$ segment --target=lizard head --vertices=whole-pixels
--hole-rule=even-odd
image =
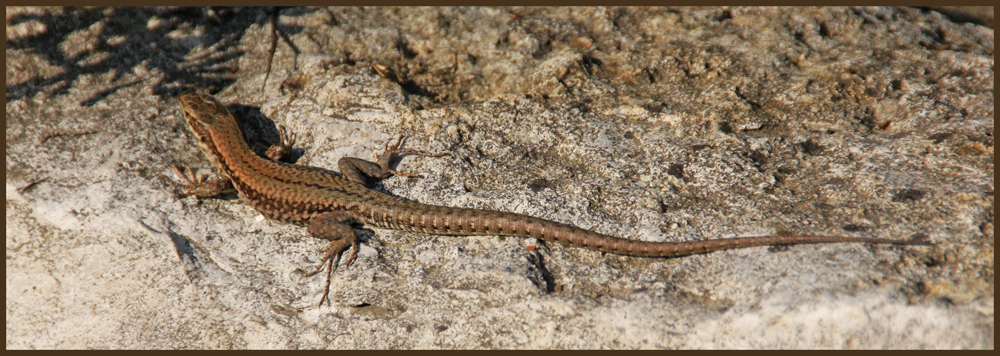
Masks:
[[[191,92],[182,92],[179,98],[181,106],[189,125],[194,126],[213,126],[226,115],[230,115],[228,109],[213,97],[208,95]]]
[[[203,148],[214,147],[211,136],[210,129],[218,120],[220,110],[228,110],[212,97],[207,95],[190,92],[184,92],[180,94],[179,99],[186,123],[189,129],[199,143]]]
[[[221,163],[221,154],[218,149],[215,135],[230,135],[238,138],[242,144],[242,133],[235,118],[223,104],[213,97],[209,95],[190,92],[182,92],[179,97],[185,120],[190,131],[194,136],[199,146],[209,159],[218,167],[224,167]]]

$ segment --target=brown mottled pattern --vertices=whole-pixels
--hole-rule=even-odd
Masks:
[[[444,235],[508,235],[525,236],[617,254],[644,256],[674,256],[753,246],[813,243],[858,242],[902,244],[924,244],[920,242],[869,238],[814,236],[771,236],[683,242],[651,242],[631,240],[605,235],[564,224],[524,215],[504,212],[436,206],[407,201],[375,191],[326,169],[275,162],[256,155],[247,144],[236,120],[223,105],[210,96],[184,92],[180,98],[189,127],[204,152],[222,174],[231,180],[243,199],[268,218],[304,225],[321,213],[333,211],[349,211],[357,222],[379,227]]]

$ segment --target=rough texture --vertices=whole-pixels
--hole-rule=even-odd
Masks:
[[[282,9],[273,71],[261,92],[270,34],[267,14],[260,9],[7,8],[7,348],[993,348],[993,28],[913,8],[545,9]],[[357,263],[335,275],[331,306],[314,306],[323,286],[321,278],[301,278],[301,271],[312,267],[324,242],[308,237],[303,227],[268,221],[237,199],[172,199],[173,188],[155,177],[174,163],[210,168],[187,134],[175,97],[183,89],[205,88],[232,106],[254,143],[278,140],[271,119],[298,133],[297,163],[333,168],[341,156],[368,157],[397,133],[412,136],[410,147],[453,153],[441,158],[407,157],[398,169],[423,174],[423,179],[391,178],[384,190],[420,202],[526,213],[632,239],[655,241],[797,233],[888,238],[926,237],[939,244],[930,248],[850,244],[757,248],[670,259],[623,257],[525,239],[482,236],[459,238],[380,230],[365,232]]]

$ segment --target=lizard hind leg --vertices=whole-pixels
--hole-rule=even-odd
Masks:
[[[404,154],[410,154],[428,157],[438,157],[449,154],[447,152],[435,153],[431,153],[403,148],[404,137],[400,135],[394,144],[387,142],[383,153],[375,155],[377,162],[373,162],[353,157],[344,157],[338,163],[340,173],[346,178],[350,180],[364,185],[371,188],[373,183],[389,177],[393,175],[408,177],[421,177],[417,174],[402,172],[390,168],[393,159]]]
[[[319,249],[318,252],[325,253],[318,267],[304,276],[309,277],[321,272],[324,266],[328,266],[328,274],[323,295],[320,300],[320,305],[328,299],[333,272],[338,266],[342,253],[349,249],[353,250],[344,267],[349,268],[356,259],[358,250],[358,238],[350,223],[357,220],[352,213],[345,211],[332,211],[319,214],[311,220],[307,229],[314,237],[331,240],[329,246]]]

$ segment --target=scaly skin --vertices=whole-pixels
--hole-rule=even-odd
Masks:
[[[400,149],[402,137],[380,157],[378,163],[347,157],[339,161],[340,173],[320,168],[285,163],[278,161],[291,145],[283,143],[268,150],[269,160],[258,155],[248,145],[235,117],[220,102],[208,95],[186,92],[181,94],[180,100],[188,126],[202,150],[218,170],[223,178],[209,180],[176,170],[187,183],[168,182],[185,190],[180,196],[193,195],[204,197],[214,196],[231,187],[236,189],[242,199],[268,218],[307,226],[313,236],[331,241],[330,245],[319,252],[325,252],[322,264],[308,275],[316,274],[327,264],[329,272],[321,303],[329,294],[330,277],[342,253],[352,247],[352,253],[346,264],[349,268],[357,255],[357,239],[353,226],[362,224],[376,227],[441,235],[499,235],[524,236],[622,255],[657,257],[679,256],[722,250],[767,245],[858,242],[892,244],[927,244],[920,241],[903,241],[869,238],[822,236],[769,236],[682,242],[651,242],[630,240],[606,235],[535,217],[507,212],[428,205],[398,198],[368,188],[367,184],[393,175],[416,176],[391,170],[388,165],[395,155],[406,153],[428,156],[443,156]],[[287,139],[282,127],[283,141]]]

